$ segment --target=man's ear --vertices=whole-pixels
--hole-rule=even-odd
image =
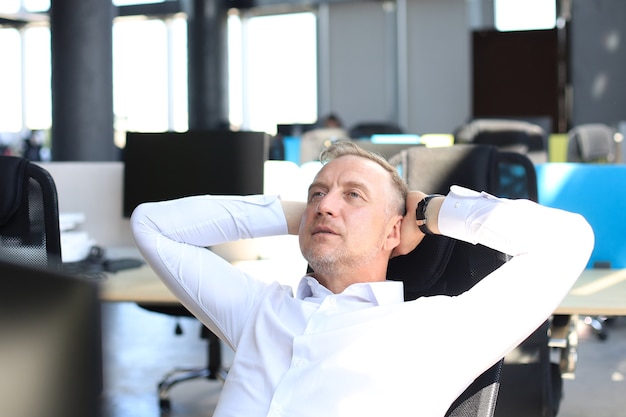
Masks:
[[[398,246],[401,240],[401,229],[402,225],[403,217],[398,215],[393,217],[389,222],[389,231],[386,237],[385,241],[385,245],[384,249],[391,251],[397,246]]]

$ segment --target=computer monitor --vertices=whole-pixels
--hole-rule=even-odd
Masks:
[[[259,132],[203,131],[193,131],[180,133],[144,133],[128,132],[124,152],[124,170],[123,215],[129,217],[138,204],[145,202],[160,201],[194,195],[210,194],[219,195],[246,195],[263,193],[264,171],[264,164],[269,155],[269,135]]]
[[[2,415],[14,417],[80,417],[101,415],[102,369],[100,306],[96,282],[39,268],[30,267],[0,260],[0,407]]]

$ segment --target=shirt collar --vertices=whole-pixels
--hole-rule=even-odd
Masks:
[[[392,281],[388,280],[383,282],[378,282],[356,283],[351,285],[343,291],[340,295],[359,299],[370,302],[380,306],[396,304],[404,302],[403,285],[402,281]],[[319,283],[314,277],[307,275],[301,280],[296,293],[296,298],[302,300],[306,299],[321,300],[333,294],[330,290]]]

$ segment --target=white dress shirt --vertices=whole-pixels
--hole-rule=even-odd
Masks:
[[[287,416],[291,417],[326,416],[401,416],[442,417],[451,403],[476,377],[516,346],[550,316],[585,267],[593,247],[593,232],[580,215],[544,207],[526,200],[507,200],[453,186],[444,202],[438,219],[441,233],[460,240],[482,244],[512,255],[512,259],[462,295],[425,297],[404,303],[402,283],[391,281],[350,285],[342,294],[333,294],[311,277],[304,276],[294,297],[290,286],[257,281],[205,248],[236,239],[287,234],[287,226],[279,199],[272,196],[227,197],[204,196],[140,205],[130,220],[135,240],[145,259],[182,303],[236,352],[214,416],[223,417]]]

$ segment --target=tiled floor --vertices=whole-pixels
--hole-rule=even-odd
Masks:
[[[160,413],[156,389],[157,383],[164,374],[178,366],[188,367],[206,363],[206,343],[199,338],[200,327],[198,323],[190,319],[181,320],[184,334],[180,336],[174,335],[175,322],[173,318],[144,310],[131,303],[105,304],[103,309],[105,382],[104,417],[208,417],[212,415],[221,387],[221,382],[203,380],[189,381],[173,388],[171,409],[170,413]],[[626,417],[626,318],[618,318],[610,328],[608,341],[600,341],[582,325],[578,366],[575,380],[565,381],[565,394],[558,417]],[[225,362],[229,361],[231,352],[226,351]]]

